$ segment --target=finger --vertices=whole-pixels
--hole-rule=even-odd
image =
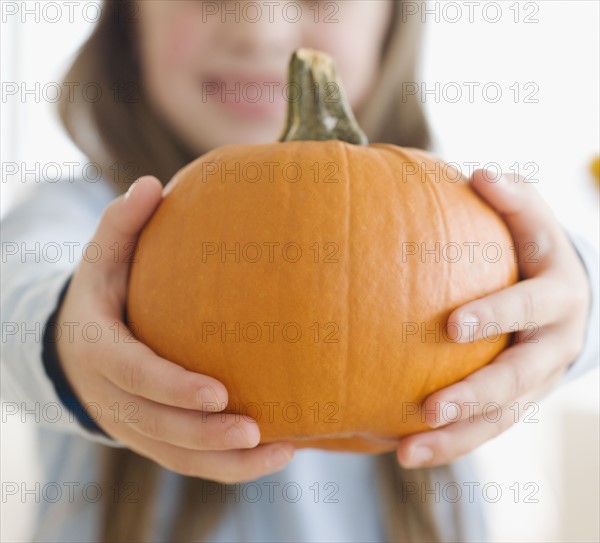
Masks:
[[[502,410],[500,418],[496,420],[496,413],[487,413],[487,420],[480,416],[471,421],[462,421],[443,428],[414,435],[404,438],[397,449],[397,457],[400,464],[405,468],[428,467],[447,464],[470,452],[482,444],[497,436],[514,424],[512,414]]]
[[[254,480],[265,475],[279,471],[290,462],[294,454],[294,447],[289,443],[284,442],[263,445],[249,450],[238,450],[219,452],[203,452],[201,458],[188,457],[188,465],[183,464],[183,474],[188,473],[197,477],[209,478],[224,483],[245,482]]]
[[[102,328],[114,332],[110,334],[102,334],[102,348],[96,350],[98,357],[93,364],[105,378],[118,388],[131,394],[162,404],[189,409],[208,411],[221,411],[227,406],[228,398],[227,390],[223,384],[215,378],[192,371],[187,370],[181,366],[159,356],[146,345],[135,339],[132,332],[121,322],[107,322],[103,323]]]
[[[550,208],[535,189],[522,176],[505,174],[497,178],[483,170],[477,170],[473,173],[471,185],[474,190],[503,217],[514,239],[522,276],[527,278],[547,268],[555,255],[555,251],[558,244],[564,242],[562,233],[557,221]]]
[[[102,289],[109,280],[116,288],[116,296],[113,294],[108,301],[120,311],[125,298],[127,277],[130,262],[135,250],[135,244],[140,232],[157,208],[162,198],[162,186],[156,177],[146,176],[136,181],[130,188],[128,192],[112,201],[104,211],[92,240],[87,246],[86,255],[80,266],[82,275],[86,275],[93,280],[95,285]]]
[[[251,481],[268,474],[279,471],[289,463],[294,454],[294,447],[289,443],[282,442],[260,445],[252,449],[223,451],[196,451],[154,440],[139,433],[128,432],[123,427],[117,428],[113,433],[115,437],[139,454],[149,458],[166,468],[186,476],[202,478],[228,484]]]
[[[453,311],[447,320],[448,337],[459,343],[465,343],[483,339],[490,339],[499,333],[507,333],[525,330],[532,332],[546,325],[559,322],[567,316],[571,306],[572,292],[564,287],[548,273],[532,279],[528,279],[479,299],[469,302]]]
[[[197,450],[223,450],[253,448],[260,443],[260,432],[257,423],[248,417],[232,414],[208,414],[164,405],[134,396],[114,387],[110,397],[115,399],[111,409],[114,415],[107,420],[106,424],[111,428],[115,425],[126,425],[132,430],[154,440],[185,448]],[[127,414],[120,418],[116,418],[119,413]]]
[[[172,362],[158,356],[146,345],[134,339],[123,323],[110,323],[106,322],[104,328],[114,330],[118,325],[118,339],[123,338],[123,341],[114,341],[115,335],[104,334],[105,339],[102,346],[97,352],[103,355],[96,365],[101,374],[118,388],[135,396],[140,397],[162,404],[189,409],[207,411],[222,411],[228,403],[228,394],[224,385],[216,379],[196,372],[190,371]]]
[[[487,410],[484,415],[452,424],[443,428],[409,436],[402,440],[397,450],[398,461],[403,466],[409,468],[438,466],[447,464],[472,451],[484,443],[498,436],[522,419],[525,414],[532,415],[527,422],[537,422],[538,405],[534,400],[539,397],[556,383],[560,376],[554,376],[526,394],[517,398],[509,404],[495,409]]]
[[[473,418],[492,406],[505,405],[528,393],[542,382],[547,380],[564,366],[562,353],[563,337],[551,329],[546,329],[535,337],[516,344],[499,354],[494,361],[460,381],[430,395],[422,405],[426,421],[432,428]]]

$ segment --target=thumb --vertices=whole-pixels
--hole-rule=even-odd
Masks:
[[[473,173],[471,186],[488,204],[497,211],[505,222],[512,235],[519,260],[520,267],[524,277],[529,277],[543,270],[547,265],[547,261],[561,234],[560,229],[551,209],[536,190],[520,175],[504,174],[497,179],[490,175],[484,170],[478,170]]]
[[[124,296],[129,265],[135,252],[136,242],[143,228],[156,210],[162,199],[162,186],[159,180],[152,176],[143,176],[133,183],[128,192],[112,201],[104,210],[92,240],[88,243],[80,267],[81,275],[91,278],[96,286],[103,285],[107,282],[115,283],[120,292]]]

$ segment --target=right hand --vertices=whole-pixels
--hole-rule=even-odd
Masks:
[[[63,332],[78,323],[76,334],[61,333],[57,342],[57,353],[64,372],[82,404],[94,402],[101,408],[101,415],[96,422],[105,432],[136,452],[173,471],[189,476],[230,483],[252,480],[283,468],[293,456],[294,448],[290,443],[281,442],[257,446],[261,436],[255,420],[230,414],[218,413],[227,405],[228,395],[223,384],[211,377],[187,370],[155,354],[150,348],[138,341],[124,341],[130,334],[123,320],[130,257],[141,230],[157,208],[162,198],[162,186],[156,178],[148,176],[139,179],[127,194],[117,198],[106,207],[92,240],[101,250],[100,260],[94,262],[82,260],[75,272],[57,316],[57,324]],[[97,342],[86,341],[81,331],[85,323],[97,323],[103,334]]]

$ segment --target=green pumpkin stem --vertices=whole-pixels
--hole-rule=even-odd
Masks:
[[[333,59],[325,53],[304,48],[295,50],[288,66],[288,104],[286,121],[279,141],[339,140],[354,144],[367,145],[368,139],[358,124],[351,109],[341,82],[337,75]]]

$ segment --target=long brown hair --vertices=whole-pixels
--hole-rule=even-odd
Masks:
[[[120,0],[105,0],[101,17],[93,33],[79,51],[64,80],[84,85],[91,83],[102,88],[101,98],[97,100],[63,100],[59,105],[60,118],[68,133],[87,157],[102,168],[105,181],[112,183],[116,194],[123,192],[140,175],[151,174],[166,182],[178,170],[194,158],[177,137],[155,114],[144,95],[139,69],[133,3]],[[401,2],[393,1],[394,11],[382,53],[379,77],[368,102],[356,116],[370,141],[425,148],[429,147],[429,133],[418,94],[402,93],[405,83],[414,82],[422,28],[419,18],[411,17],[402,22]],[[102,524],[102,541],[150,541],[161,475],[165,470],[155,463],[127,449],[105,447],[102,469],[104,488],[121,488],[134,484],[136,499],[127,501],[105,500]],[[434,541],[438,539],[428,506],[409,500],[399,505],[400,488],[404,480],[423,481],[429,476],[426,469],[406,471],[400,468],[393,454],[385,454],[376,459],[379,476],[377,481],[388,539],[395,541]],[[218,521],[223,504],[216,498],[211,502],[201,495],[203,480],[181,476],[183,483],[181,495],[177,497],[176,518],[172,518],[171,541],[200,541],[208,537]],[[202,502],[202,508],[192,506]]]

